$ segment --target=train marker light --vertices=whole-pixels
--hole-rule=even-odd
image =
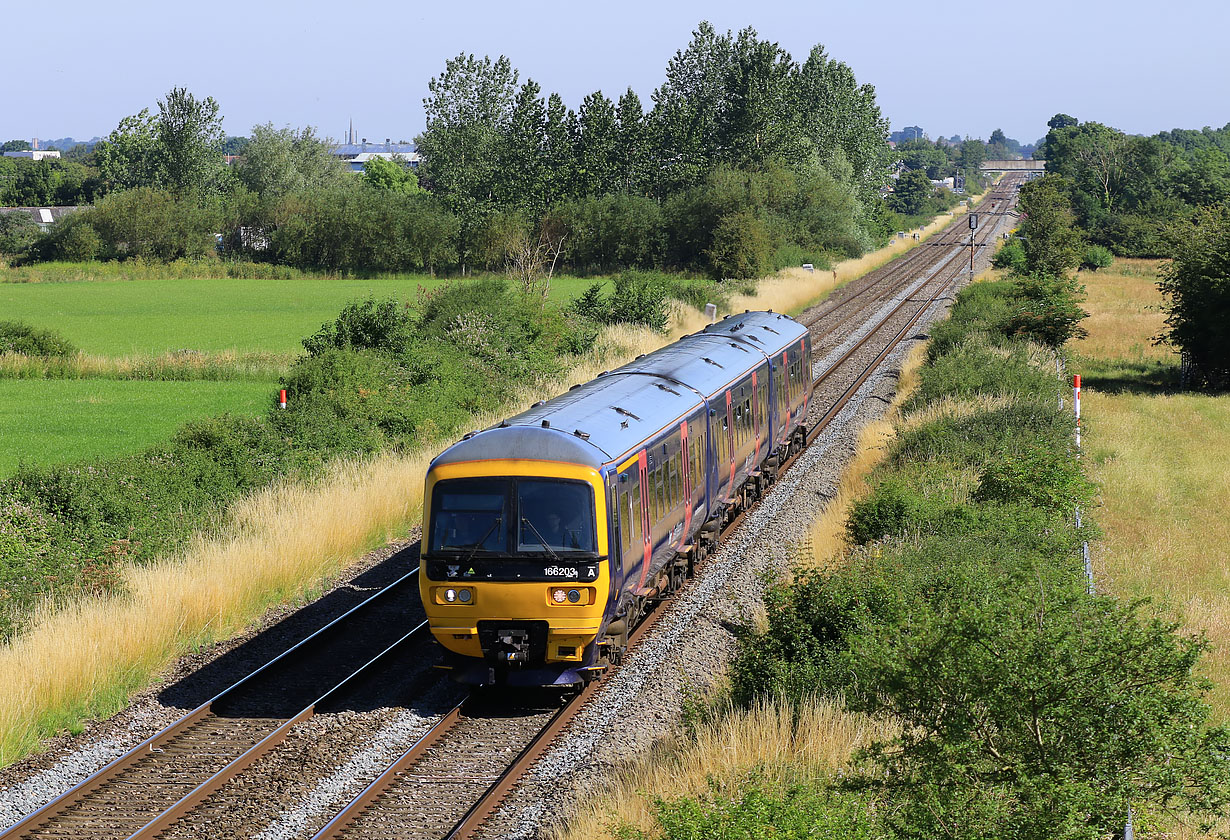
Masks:
[[[552,600],[558,604],[562,604],[568,599],[568,595],[564,589],[557,588],[552,590]]]
[[[467,604],[471,601],[472,595],[469,589],[461,589],[458,593],[458,599],[461,603]]]
[[[444,596],[445,601],[449,603],[453,603],[457,599],[457,595],[456,590],[450,588],[445,591]]]
[[[567,599],[574,604],[579,602],[580,598],[580,592],[576,589],[570,589],[567,593]]]

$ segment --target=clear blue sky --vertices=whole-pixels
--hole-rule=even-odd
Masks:
[[[1056,111],[1146,134],[1174,127],[1222,126],[1230,121],[1230,51],[1225,42],[1230,7],[1214,0],[1153,1],[1035,0],[1031,3],[805,2],[559,2],[268,2],[185,4],[131,0],[70,0],[58,3],[13,3],[3,12],[5,81],[0,86],[0,139],[105,135],[125,116],[150,106],[175,85],[219,100],[228,134],[247,134],[256,123],[317,127],[323,135],[340,138],[352,117],[358,134],[372,140],[412,138],[423,128],[422,103],[428,81],[458,52],[510,56],[514,66],[573,107],[596,88],[614,98],[630,85],[648,106],[669,58],[686,44],[701,18],[724,30],[752,26],[801,60],[817,42],[852,67],[859,80],[872,83],[894,129],[921,124],[930,134],[986,136],[997,127],[1024,143],[1044,135],[1047,121]],[[978,79],[977,69],[990,66],[1000,68]]]

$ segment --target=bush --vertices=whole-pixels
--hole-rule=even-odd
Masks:
[[[24,211],[0,213],[0,254],[16,255],[24,251],[38,239],[40,232],[38,224]]]
[[[309,355],[317,356],[329,349],[370,350],[398,353],[405,349],[412,335],[412,319],[407,309],[394,298],[381,299],[369,298],[364,301],[347,304],[334,322],[324,324],[317,333],[302,342]]]
[[[648,326],[659,331],[665,330],[669,317],[667,305],[667,286],[658,274],[629,271],[620,274],[613,278],[613,290],[609,296],[603,296],[601,283],[595,283],[570,305],[570,311],[583,318],[599,324],[627,323]]]
[[[1109,267],[1113,262],[1113,254],[1106,248],[1099,245],[1090,245],[1085,251],[1081,263],[1081,268],[1095,271],[1101,268]]]
[[[54,357],[74,355],[78,352],[77,348],[59,334],[51,330],[39,329],[18,321],[0,321],[0,353],[14,353],[28,356],[43,357]]]
[[[1011,239],[996,252],[992,260],[992,265],[998,269],[1008,269],[1023,274],[1026,270],[1027,259],[1023,244],[1018,239]]]
[[[1089,333],[1078,324],[1089,315],[1078,305],[1084,298],[1084,288],[1074,280],[1059,276],[1038,274],[1021,277],[1018,282],[1019,306],[1009,325],[1010,332],[1056,348],[1060,347],[1070,339],[1084,337]]]
[[[740,210],[720,218],[713,232],[712,243],[705,253],[711,276],[715,279],[749,279],[764,276],[773,270],[774,245],[766,225],[751,210]]]

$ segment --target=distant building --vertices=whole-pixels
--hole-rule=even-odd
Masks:
[[[48,158],[61,158],[61,153],[57,150],[45,150],[31,149],[33,150],[15,151],[10,151],[4,152],[4,157],[32,159],[36,161]]]
[[[57,221],[67,215],[77,211],[82,208],[75,206],[59,206],[55,207],[0,207],[0,214],[27,214],[45,233]]]
[[[333,146],[331,152],[333,156],[345,161],[352,172],[362,172],[368,160],[378,157],[390,160],[399,157],[408,163],[412,168],[417,168],[420,161],[415,144],[402,141],[394,143],[388,138],[382,143],[368,143],[367,138],[357,139],[352,121],[346,133],[346,142]]]

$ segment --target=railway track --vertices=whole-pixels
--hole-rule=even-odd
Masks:
[[[143,838],[205,835],[184,829],[184,821],[281,743],[320,709],[347,707],[376,681],[394,680],[403,697],[412,697],[430,683],[425,662],[425,624],[403,633],[406,600],[417,598],[416,569],[375,595],[1,834],[0,838]],[[459,838],[473,836],[564,729],[597,696],[606,680],[596,680],[574,695],[545,693],[511,708],[505,698],[482,693],[454,706],[313,836],[314,840],[347,837]],[[963,272],[968,235],[960,235],[962,217],[904,257],[848,286],[802,321],[812,330],[817,350],[849,344],[814,373],[807,442],[812,442]],[[629,639],[632,651],[670,609],[669,600],[648,614]],[[996,190],[982,203],[994,214],[1011,200],[1007,190]],[[726,527],[724,537],[739,528],[749,510],[743,507]],[[859,327],[873,311],[878,322],[858,336]],[[979,233],[983,245],[998,232],[988,224]],[[211,804],[214,812],[228,807],[225,798]],[[782,469],[789,470],[798,456],[796,452]]]
[[[418,840],[459,840],[481,834],[485,821],[498,809],[531,766],[548,750],[562,731],[599,695],[606,678],[591,681],[582,691],[565,699],[557,710],[512,716],[469,717],[462,703],[358,795],[331,822],[313,836],[311,840],[332,840],[397,837]],[[850,381],[810,425],[806,437],[809,445],[854,397],[860,387],[937,302],[945,296],[964,269],[961,252],[924,256],[893,272],[894,289],[873,299],[880,300],[911,285],[897,280],[923,270],[923,277],[876,325],[816,377],[812,390],[855,368]],[[669,609],[669,600],[654,610],[638,625],[629,641],[630,655]],[[750,508],[744,508],[725,526],[723,538],[741,526]],[[783,465],[783,473],[793,466],[799,452]],[[877,343],[887,331],[889,340]],[[987,230],[986,238],[996,235],[994,230]]]
[[[155,838],[284,741],[293,729],[324,708],[340,705],[367,689],[373,676],[396,674],[399,686],[422,678],[428,669],[421,664],[429,637],[425,622],[406,632],[404,618],[417,592],[416,569],[355,607],[38,810],[0,834],[1,838]]]

